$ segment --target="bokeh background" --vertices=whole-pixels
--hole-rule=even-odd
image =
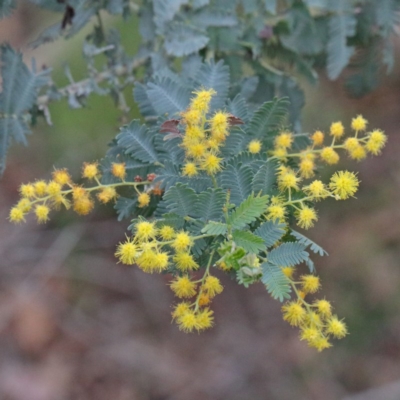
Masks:
[[[362,186],[356,198],[345,202],[326,201],[319,205],[320,221],[307,235],[328,250],[330,257],[314,258],[323,284],[322,295],[332,300],[339,315],[346,318],[350,334],[331,349],[318,353],[298,340],[298,332],[282,320],[279,303],[271,299],[261,284],[245,289],[226,277],[221,277],[226,290],[215,300],[216,327],[202,334],[183,335],[171,321],[170,314],[173,298],[164,276],[153,276],[117,265],[113,255],[116,243],[123,239],[128,222],[117,223],[112,207],[99,206],[90,216],[82,218],[65,211],[53,216],[51,223],[43,227],[30,220],[25,225],[13,226],[7,220],[9,208],[17,200],[19,183],[49,177],[53,167],[67,167],[77,177],[82,163],[100,158],[121,124],[120,113],[109,98],[91,97],[85,109],[70,110],[65,101],[50,105],[54,125],[49,127],[40,121],[29,141],[29,147],[15,146],[10,151],[7,169],[0,184],[0,399],[19,400],[201,400],[269,400],[310,399],[383,400],[400,399],[400,136],[398,130],[400,119],[400,44],[396,41],[397,62],[395,72],[383,77],[379,89],[360,100],[348,99],[340,82],[327,82],[322,75],[320,85],[307,88],[307,103],[303,123],[305,131],[317,128],[326,129],[331,121],[340,119],[348,126],[352,117],[361,112],[370,122],[370,126],[382,128],[390,137],[382,156],[357,163],[343,159],[340,167],[358,171]],[[80,46],[87,31],[68,41],[60,41],[31,50],[28,44],[40,30],[54,21],[53,14],[38,11],[34,6],[22,5],[11,19],[0,21],[0,41],[8,41],[23,51],[26,61],[34,55],[39,63],[54,66],[54,80],[60,85],[68,83],[63,73],[63,62],[67,61],[76,81],[85,75]],[[135,19],[125,23],[109,18],[106,23],[121,28],[125,46],[133,55],[138,43]],[[129,92],[130,118],[137,117],[137,110]]]

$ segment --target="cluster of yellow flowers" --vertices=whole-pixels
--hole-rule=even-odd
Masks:
[[[293,277],[295,270],[291,267],[286,267],[282,270],[289,279],[298,300],[286,302],[282,307],[283,317],[289,324],[300,328],[300,339],[306,341],[310,347],[315,347],[319,352],[332,346],[329,340],[330,336],[341,340],[348,332],[345,323],[332,313],[332,307],[329,301],[324,299],[320,300],[316,300],[309,304],[305,299],[307,295],[316,293],[321,288],[319,277],[312,275],[301,275],[298,282],[294,281]]]
[[[190,251],[195,241],[211,235],[190,236],[186,231],[177,231],[167,224],[157,229],[155,222],[139,221],[135,226],[135,232],[134,236],[119,244],[115,254],[121,263],[128,265],[137,264],[140,269],[147,273],[160,272],[166,271],[173,262],[180,275],[171,282],[170,288],[179,299],[189,299],[197,296],[193,303],[183,301],[177,305],[173,313],[173,317],[177,322],[180,328],[185,331],[201,330],[211,327],[213,322],[213,312],[205,306],[210,304],[212,298],[222,292],[223,288],[218,278],[210,274],[211,259],[201,279],[195,281],[192,275],[200,268]]]
[[[126,168],[125,163],[113,163],[111,167],[111,173],[121,182],[105,185],[100,182],[101,174],[97,163],[84,163],[82,170],[82,178],[96,182],[95,186],[89,187],[83,187],[73,182],[69,172],[65,169],[58,169],[53,171],[51,180],[47,182],[43,180],[39,180],[35,182],[21,185],[20,190],[21,199],[18,202],[10,211],[9,218],[11,222],[18,223],[25,221],[25,216],[32,210],[38,223],[46,223],[49,219],[49,214],[52,209],[59,209],[62,204],[67,210],[72,206],[73,210],[80,215],[86,215],[91,212],[94,207],[94,201],[91,195],[92,192],[97,192],[96,196],[99,201],[104,204],[116,199],[118,195],[116,189],[119,186],[133,186],[137,192],[139,206],[144,207],[148,205],[150,201],[150,195],[146,192],[139,192],[136,186],[149,184],[151,181],[129,182],[125,182],[126,172]]]
[[[200,170],[204,170],[207,174],[212,175],[221,170],[221,165],[222,159],[218,156],[221,146],[225,141],[229,133],[229,114],[222,111],[218,111],[208,119],[207,118],[212,97],[216,92],[213,90],[207,90],[203,89],[196,92],[187,110],[181,114],[183,123],[185,124],[185,130],[181,144],[185,151],[187,161],[183,167],[182,174],[191,177],[197,175]]]
[[[208,262],[199,274],[200,265],[191,251],[197,240],[218,235],[210,233],[195,235],[182,230],[178,231],[164,221],[147,221],[140,218],[134,225],[133,234],[124,241],[118,244],[115,255],[123,265],[136,265],[146,273],[171,272],[174,276],[170,284],[171,289],[180,301],[174,307],[172,318],[184,332],[201,331],[213,326],[213,312],[209,307],[212,299],[224,290],[219,279],[210,272],[211,267],[217,267],[224,271],[246,267],[255,273],[255,281],[261,277],[261,264],[269,259],[266,248],[263,255],[247,252],[233,241],[229,224],[228,201],[224,209],[226,220],[226,240],[218,250],[222,256],[214,259],[215,251],[210,251]],[[340,122],[331,123],[329,135],[331,139],[330,145],[324,145],[325,135],[320,129],[309,136],[310,144],[305,150],[291,152],[294,146],[296,136],[285,130],[277,135],[268,159],[277,161],[277,195],[271,197],[261,218],[269,220],[285,222],[290,213],[294,215],[299,226],[305,229],[312,227],[319,217],[312,204],[326,198],[345,200],[355,195],[359,185],[357,175],[348,171],[336,171],[327,183],[314,178],[318,162],[332,165],[339,162],[339,150],[345,150],[353,160],[362,160],[367,154],[378,155],[388,139],[380,129],[367,132],[367,121],[360,115],[351,121],[352,136],[344,139],[344,125]],[[118,198],[117,187],[130,185],[136,191],[139,208],[149,206],[152,195],[161,195],[162,191],[154,182],[155,174],[149,174],[145,180],[137,176],[133,181],[127,180],[126,164],[122,163],[112,163],[111,172],[118,182],[110,184],[101,184],[101,172],[98,163],[85,163],[82,168],[82,178],[93,182],[93,186],[85,187],[74,183],[66,169],[55,170],[49,182],[42,180],[20,186],[21,200],[11,209],[9,219],[13,222],[18,223],[25,220],[25,216],[32,210],[38,222],[42,223],[48,221],[50,211],[63,205],[82,215],[88,214],[94,207],[93,192],[101,203],[107,203]],[[209,112],[214,90],[201,89],[195,92],[188,107],[181,115],[181,123],[184,128],[181,145],[185,152],[185,162],[182,168],[182,176],[193,177],[203,170],[211,177],[214,187],[219,187],[215,176],[222,168],[221,148],[229,135],[230,126],[243,121],[224,111]],[[300,338],[319,351],[331,347],[330,338],[343,338],[347,333],[346,325],[333,314],[331,305],[326,299],[306,301],[306,297],[315,294],[320,288],[319,278],[314,275],[300,275],[299,280],[294,280],[295,267],[283,267],[283,271],[291,285],[295,299],[285,303],[282,308],[284,319],[292,325],[300,328]],[[260,153],[263,146],[262,141],[254,139],[248,144],[247,149],[252,154]],[[235,266],[227,260],[235,254]],[[230,250],[224,254],[223,246]]]
[[[318,218],[316,210],[307,203],[331,197],[337,200],[345,200],[354,195],[358,189],[359,181],[353,172],[345,171],[335,172],[326,186],[320,179],[301,185],[302,181],[312,178],[315,174],[318,159],[330,165],[338,163],[340,157],[337,150],[342,149],[346,150],[351,158],[359,161],[367,156],[367,152],[378,156],[387,141],[387,136],[379,129],[367,133],[362,137],[358,138],[359,132],[365,132],[368,122],[360,115],[352,119],[351,126],[354,132],[354,136],[348,138],[341,144],[337,143],[344,137],[344,125],[340,122],[332,123],[330,127],[331,145],[323,146],[325,135],[319,130],[313,133],[310,138],[312,145],[298,153],[290,153],[294,140],[294,135],[286,131],[280,133],[275,139],[274,148],[272,152],[272,159],[278,160],[279,164],[277,180],[281,196],[272,197],[267,213],[267,219],[284,221],[288,213],[288,207],[294,208],[298,226],[304,229],[310,229]],[[297,171],[285,164],[291,159],[299,159]],[[293,192],[299,192],[306,195],[300,199],[292,200]]]

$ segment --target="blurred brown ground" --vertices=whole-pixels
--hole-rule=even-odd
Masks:
[[[16,201],[19,183],[50,175],[49,165],[62,163],[45,151],[48,138],[40,124],[30,142],[31,148],[12,150],[7,170],[0,184],[0,374],[0,399],[13,400],[223,400],[290,400],[331,400],[349,398],[381,400],[398,399],[400,375],[400,162],[400,139],[398,128],[400,117],[400,63],[398,59],[396,71],[386,78],[378,90],[361,100],[349,100],[338,83],[321,82],[318,88],[308,89],[309,98],[305,112],[305,129],[326,128],[331,119],[343,119],[347,126],[351,117],[360,112],[370,120],[371,126],[384,129],[389,134],[389,143],[382,155],[357,164],[344,160],[341,167],[358,170],[362,185],[356,199],[345,202],[325,202],[320,205],[320,222],[308,234],[331,254],[326,258],[314,257],[323,285],[322,295],[332,300],[338,313],[349,325],[350,335],[323,353],[318,353],[298,341],[297,332],[282,321],[279,303],[272,300],[261,284],[247,290],[222,276],[225,291],[213,303],[217,325],[207,333],[186,335],[171,324],[170,305],[174,300],[165,277],[146,275],[136,269],[128,269],[116,264],[113,254],[117,242],[123,238],[127,223],[118,223],[112,213],[99,209],[89,217],[66,220],[64,216],[53,214],[53,223],[39,227],[32,221],[15,227],[6,220],[10,206]],[[24,46],[38,25],[27,26],[31,8],[21,8],[12,20],[0,22],[0,39],[11,40],[16,46]],[[75,161],[77,149],[65,148],[64,167]],[[118,124],[115,120],[115,129],[95,145],[103,148],[114,135]],[[73,118],[76,111],[71,111],[64,105],[66,114]],[[54,128],[49,133],[57,140],[58,130]],[[378,388],[378,392],[365,392],[372,388]]]

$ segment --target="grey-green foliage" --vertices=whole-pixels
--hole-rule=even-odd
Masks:
[[[265,127],[280,126],[283,112],[289,110],[289,121],[295,131],[301,130],[300,113],[304,103],[304,95],[301,84],[303,78],[314,84],[318,79],[318,73],[326,73],[330,79],[336,79],[346,67],[351,71],[344,84],[352,95],[360,96],[375,88],[379,82],[382,62],[389,72],[394,64],[392,37],[399,22],[400,0],[306,0],[300,1],[254,0],[147,0],[135,3],[124,0],[70,0],[68,4],[49,0],[29,0],[37,6],[60,14],[59,21],[45,30],[32,45],[36,46],[63,37],[68,39],[88,24],[94,26],[82,48],[88,67],[87,79],[75,83],[72,72],[66,73],[71,84],[63,89],[53,84],[48,87],[38,81],[28,97],[31,105],[23,111],[29,111],[32,116],[43,115],[50,122],[48,103],[66,97],[71,107],[76,108],[84,106],[86,98],[91,94],[110,95],[121,109],[126,111],[126,103],[121,90],[136,80],[134,96],[144,117],[151,121],[165,114],[177,115],[187,106],[190,93],[187,88],[212,87],[219,93],[213,100],[212,108],[225,107],[248,124],[244,135],[242,129],[235,129],[229,138],[223,155],[242,150],[253,136],[271,140],[263,134]],[[135,56],[128,55],[121,45],[119,35],[114,31],[106,32],[101,21],[103,14],[121,15],[132,27],[132,35],[137,28],[129,16],[136,13],[139,17],[138,30],[142,38],[141,47]],[[14,120],[3,118],[0,128],[2,162],[11,137],[22,142],[29,129],[29,118],[18,118]],[[26,74],[19,72],[29,70],[21,61],[16,74],[7,74],[7,69],[3,66],[1,79],[11,87],[25,86]],[[15,0],[1,0],[0,5],[0,18],[9,15],[15,7]],[[230,171],[239,179],[250,176],[249,169],[245,165],[241,171]],[[253,115],[254,108],[277,97],[285,97],[290,103],[288,107],[281,99],[266,104]],[[3,50],[3,59],[17,53],[6,46]],[[143,77],[142,72],[136,73],[143,64],[146,68],[145,82],[136,82]],[[105,56],[104,66],[94,62],[96,56]],[[235,192],[237,202],[248,194],[248,190],[243,193]],[[203,64],[201,60],[215,58],[215,63]],[[198,187],[205,187],[205,178],[199,180]],[[262,187],[263,183],[254,176],[255,184]],[[227,93],[229,79],[234,82]],[[169,169],[170,183],[175,180]],[[68,13],[69,8],[74,10],[74,16]],[[228,67],[232,70],[229,78]],[[38,91],[43,88],[40,98]],[[268,115],[272,110],[273,118]],[[183,58],[181,63],[175,60]]]
[[[275,221],[265,221],[264,215],[270,202],[270,197],[276,193],[276,180],[277,164],[263,152],[252,154],[247,151],[247,145],[252,138],[258,138],[262,143],[264,150],[272,149],[275,135],[287,126],[289,104],[285,98],[271,100],[250,111],[249,102],[231,91],[230,71],[222,61],[196,64],[197,62],[187,64],[184,68],[186,79],[180,82],[175,80],[175,90],[170,90],[174,78],[170,70],[169,77],[151,79],[145,84],[138,84],[135,91],[141,109],[153,110],[146,117],[152,116],[144,125],[135,120],[122,129],[102,163],[105,177],[110,176],[109,167],[114,160],[127,161],[128,169],[131,162],[147,168],[139,175],[145,180],[145,173],[154,172],[156,176],[155,182],[165,190],[162,200],[149,205],[147,211],[156,216],[160,223],[176,227],[179,220],[179,227],[194,235],[212,235],[212,239],[205,237],[195,241],[192,252],[197,257],[206,259],[216,249],[224,261],[232,268],[239,283],[246,286],[261,280],[273,297],[282,301],[290,295],[291,285],[281,268],[305,263],[312,273],[315,269],[307,251],[308,246],[314,252],[323,255],[325,251],[305,236],[295,231],[288,230],[286,223]],[[221,150],[225,160],[222,170],[216,173],[214,182],[203,172],[190,178],[182,174],[182,168],[185,161],[180,144],[184,133],[184,123],[181,124],[181,112],[186,109],[190,101],[190,93],[199,88],[199,76],[207,71],[207,82],[217,82],[221,95],[216,97],[218,101],[211,104],[210,116],[217,111],[227,109],[232,111],[232,116],[237,117],[236,112],[246,117],[239,126],[231,126],[231,132]],[[118,201],[115,206],[120,218],[134,217],[143,214],[136,201],[123,198]],[[165,122],[174,121],[172,132],[164,132],[162,128]],[[296,148],[300,151],[308,146],[308,141],[296,140]],[[260,266],[253,261],[260,256],[267,260]],[[191,77],[187,65],[196,65]],[[239,136],[233,141],[229,140],[236,132]],[[229,108],[234,101],[241,106]],[[158,96],[148,95],[157,90]],[[156,109],[162,112],[162,116],[157,115]],[[213,88],[211,83],[205,87]],[[216,183],[220,188],[213,188]]]
[[[22,55],[14,50],[8,45],[1,45],[1,62],[2,90],[0,94],[0,173],[4,172],[7,150],[13,140],[26,144],[27,142],[26,137],[30,132],[29,123],[32,115],[29,113],[35,104],[39,90],[48,83],[49,74],[49,70],[45,70],[40,72],[36,72],[34,61],[32,71],[27,67],[22,60]]]

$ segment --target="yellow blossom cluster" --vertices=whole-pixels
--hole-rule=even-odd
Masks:
[[[325,135],[320,129],[316,131],[309,137],[311,145],[300,152],[290,152],[293,146],[295,137],[291,132],[283,131],[275,138],[274,147],[271,153],[273,159],[277,160],[279,164],[277,175],[278,190],[282,195],[273,197],[266,212],[266,219],[284,221],[289,214],[289,209],[293,210],[298,226],[304,229],[310,229],[318,219],[317,211],[310,205],[314,202],[330,197],[339,200],[345,200],[355,195],[359,185],[359,181],[355,173],[347,171],[338,171],[333,174],[328,184],[323,183],[319,178],[310,182],[309,178],[314,178],[318,160],[330,165],[337,164],[340,158],[338,150],[345,150],[351,158],[358,161],[366,157],[367,153],[379,155],[387,140],[386,135],[378,129],[365,133],[368,122],[360,115],[352,119],[351,125],[354,135],[339,143],[345,135],[345,128],[341,122],[335,122],[330,125],[329,135],[333,138],[330,145],[324,147]],[[288,161],[298,159],[298,168],[288,167]],[[364,137],[359,137],[359,133],[363,133]],[[292,197],[296,192],[296,200]]]
[[[141,220],[135,224],[133,237],[127,239],[119,244],[115,254],[121,263],[128,265],[137,264],[140,269],[147,273],[160,273],[174,266],[177,275],[170,284],[170,288],[179,299],[186,299],[175,307],[172,316],[182,330],[189,332],[195,330],[199,331],[211,327],[213,323],[213,313],[209,308],[205,308],[217,294],[222,292],[223,288],[218,278],[210,274],[211,259],[201,279],[195,281],[192,275],[199,267],[190,251],[195,241],[208,235],[192,236],[184,231],[176,231],[173,227],[166,225],[158,228],[155,222]],[[186,300],[197,296],[192,304]]]
[[[293,326],[300,328],[300,339],[306,341],[310,347],[315,347],[319,352],[332,346],[329,338],[335,338],[340,339],[346,336],[348,332],[345,323],[332,313],[332,307],[329,301],[324,299],[320,300],[315,300],[310,303],[305,300],[307,295],[316,293],[320,287],[320,282],[318,277],[314,275],[301,275],[298,282],[293,281],[294,268],[287,267],[282,269],[290,282],[298,299],[286,302],[282,307],[283,319]]]
[[[84,163],[82,169],[82,178],[90,181],[94,181],[95,185],[91,187],[85,187],[73,182],[70,173],[65,169],[57,169],[53,171],[51,181],[39,180],[34,182],[21,185],[19,190],[21,198],[15,206],[10,209],[9,219],[11,222],[18,223],[25,221],[25,217],[29,212],[33,212],[38,223],[44,223],[48,221],[51,209],[59,209],[61,205],[68,209],[72,206],[72,208],[78,215],[86,215],[90,213],[94,207],[94,201],[92,193],[96,192],[96,196],[99,202],[105,204],[116,199],[118,195],[116,188],[119,186],[133,186],[137,192],[138,196],[138,203],[139,207],[146,207],[150,202],[150,195],[146,192],[138,192],[137,185],[145,185],[151,182],[146,181],[136,182],[125,182],[126,172],[126,168],[125,163],[114,163],[110,166],[112,175],[120,180],[120,182],[109,184],[102,184],[100,181],[101,175],[98,163]]]
[[[202,89],[195,92],[188,109],[181,114],[185,129],[181,146],[185,149],[186,161],[182,168],[183,175],[190,177],[197,175],[201,170],[206,172],[209,175],[214,175],[221,170],[221,166],[222,158],[219,157],[220,149],[229,134],[229,120],[230,114],[223,111],[218,111],[208,117],[209,110],[212,97],[217,93],[213,90]]]

